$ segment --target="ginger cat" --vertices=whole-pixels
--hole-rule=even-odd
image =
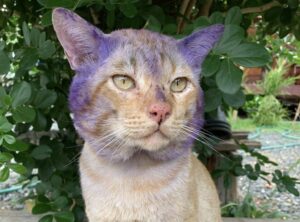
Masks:
[[[173,222],[221,222],[218,196],[213,182],[207,170],[192,153],[193,138],[203,125],[203,98],[199,82],[202,62],[213,46],[220,38],[224,29],[222,25],[214,25],[196,32],[185,38],[180,40],[146,30],[138,30],[128,29],[115,31],[110,34],[105,34],[71,11],[58,7],[53,13],[53,24],[59,40],[64,49],[71,67],[76,73],[71,86],[69,99],[71,111],[74,115],[74,126],[85,142],[80,161],[81,184],[88,218],[90,222],[114,221]]]

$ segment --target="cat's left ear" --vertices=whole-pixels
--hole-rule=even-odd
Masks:
[[[99,61],[102,53],[103,49],[99,49],[104,45],[104,49],[107,48],[105,44],[105,39],[107,39],[103,33],[98,29],[94,26],[90,24],[72,11],[62,8],[57,8],[53,10],[52,17],[53,25],[59,41],[63,47],[71,67],[74,70],[78,70],[83,64],[92,63]]]
[[[213,25],[195,32],[188,36],[183,39],[179,40],[177,44],[180,52],[182,53],[186,60],[193,69],[198,71],[201,67],[201,65],[207,55],[213,47],[215,44],[221,37],[224,31],[224,26],[220,24],[216,24],[218,25]]]

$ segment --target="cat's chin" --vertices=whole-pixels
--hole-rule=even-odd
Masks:
[[[165,135],[158,131],[146,136],[140,138],[135,141],[136,145],[143,149],[143,150],[152,151],[158,150],[162,149],[170,144],[170,140]]]

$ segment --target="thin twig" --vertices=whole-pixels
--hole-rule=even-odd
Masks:
[[[254,7],[250,7],[241,9],[242,14],[259,13],[261,13],[270,9],[277,6],[282,6],[278,1],[274,0],[274,1],[268,3],[260,6]]]

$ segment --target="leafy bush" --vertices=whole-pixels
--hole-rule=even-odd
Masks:
[[[278,218],[285,219],[287,215],[284,214],[276,211],[272,212],[269,210],[271,208],[267,205],[261,206],[259,207],[254,201],[251,195],[251,194],[248,193],[241,202],[234,203],[230,203],[222,207],[222,215],[226,217],[232,217],[253,218]]]
[[[264,95],[259,102],[256,112],[252,112],[252,117],[255,123],[259,125],[274,125],[280,122],[283,118],[287,116],[287,111],[276,97],[284,88],[293,84],[298,77],[286,77],[287,69],[285,60],[281,59],[278,59],[276,66],[266,73],[263,80],[259,85],[263,90]]]
[[[276,66],[266,73],[263,80],[259,85],[263,90],[263,94],[269,96],[267,95],[271,95],[275,96],[279,94],[282,89],[293,84],[297,78],[298,77],[287,77],[284,75],[288,72],[286,61],[282,59],[278,59]]]
[[[241,86],[242,74],[241,66],[248,67],[265,66],[270,60],[270,55],[262,44],[257,44],[246,39],[245,32],[257,12],[265,18],[266,10],[253,10],[253,6],[260,6],[259,3],[228,1],[171,1],[113,0],[103,1],[86,0],[82,1],[66,0],[28,0],[20,1],[3,0],[0,4],[0,81],[0,182],[7,180],[11,169],[21,175],[20,181],[40,180],[35,192],[31,193],[30,198],[35,199],[35,205],[31,212],[35,214],[46,214],[40,221],[83,221],[84,215],[84,206],[80,190],[77,163],[82,143],[73,128],[71,116],[69,112],[67,98],[69,85],[73,74],[64,58],[62,48],[59,46],[51,24],[51,12],[54,7],[64,7],[74,10],[86,19],[106,32],[121,28],[145,28],[173,36],[177,38],[182,37],[197,29],[216,23],[225,23],[225,30],[223,38],[204,62],[202,74],[202,86],[205,92],[205,110],[208,115],[213,116],[218,106],[229,107],[240,107],[244,101],[244,97]],[[282,9],[281,14],[286,16],[288,8],[291,20],[284,23],[293,32],[297,33],[298,28],[295,24],[300,22],[296,18],[298,6],[296,8],[293,0],[285,3],[280,3],[271,6]],[[282,27],[281,21],[276,22],[273,27]]]
[[[255,116],[256,112],[257,114],[258,108],[262,100],[262,96],[257,95],[253,96],[250,96],[252,97],[247,100],[246,101],[242,108],[247,114],[249,116],[252,118],[254,114]]]
[[[287,116],[287,110],[284,109],[282,105],[278,99],[272,95],[268,95],[263,97],[259,105],[258,109],[256,113],[254,113],[252,117],[254,122],[258,125],[275,125],[281,121],[283,120],[283,118]]]

